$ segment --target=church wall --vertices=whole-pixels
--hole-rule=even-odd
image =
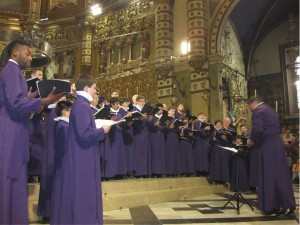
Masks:
[[[289,29],[288,22],[284,22],[273,29],[259,44],[254,52],[252,62],[250,68],[250,77],[277,73],[281,71],[279,45],[287,43],[289,33]]]

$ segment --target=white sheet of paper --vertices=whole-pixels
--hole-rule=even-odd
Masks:
[[[227,150],[237,153],[238,151],[238,150],[234,148],[228,147],[218,146],[220,147]]]

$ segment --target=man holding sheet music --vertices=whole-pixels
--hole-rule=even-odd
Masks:
[[[0,152],[0,224],[28,224],[27,180],[27,169],[29,157],[29,113],[39,113],[41,107],[56,101],[62,94],[54,94],[54,89],[46,98],[30,98],[36,96],[37,92],[28,97],[28,89],[25,78],[21,70],[31,66],[32,56],[32,50],[30,45],[23,40],[18,39],[11,42],[6,46],[2,53],[0,61]]]
[[[288,166],[283,143],[280,134],[280,127],[278,117],[274,109],[264,103],[260,97],[256,96],[257,97],[252,97],[248,100],[248,104],[252,112],[252,129],[248,143],[248,147],[259,147],[259,152],[258,159],[259,163],[258,180],[258,209],[268,214],[275,214],[281,216],[291,215],[293,213],[295,206],[295,201],[290,173]]]

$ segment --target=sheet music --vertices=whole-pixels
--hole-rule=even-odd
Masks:
[[[218,147],[231,151],[235,153],[239,152],[238,151],[237,149],[229,147],[218,146]]]
[[[110,120],[100,119],[96,119],[95,118],[96,128],[100,128],[104,126],[102,125],[106,125],[111,126],[116,125],[120,123],[125,122],[125,119],[117,121]]]

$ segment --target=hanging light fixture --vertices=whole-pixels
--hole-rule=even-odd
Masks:
[[[102,13],[102,9],[99,4],[95,4],[91,6],[91,12],[93,16],[96,16]]]

